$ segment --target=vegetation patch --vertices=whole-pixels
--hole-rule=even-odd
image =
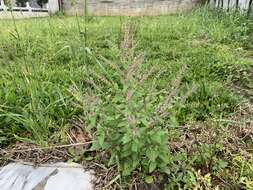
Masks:
[[[252,35],[253,27],[252,20],[236,13],[229,14],[201,9],[188,14],[153,17],[88,17],[65,18],[60,16],[51,18],[11,21],[1,21],[3,28],[0,33],[0,139],[2,164],[11,161],[23,160],[42,164],[54,161],[65,160],[79,162],[95,170],[98,176],[96,184],[97,188],[115,189],[252,189],[253,179],[252,126],[252,83]]]

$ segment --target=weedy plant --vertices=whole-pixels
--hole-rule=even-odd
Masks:
[[[108,161],[108,165],[117,165],[123,176],[128,176],[136,169],[145,174],[150,174],[156,170],[166,174],[170,172],[169,165],[173,162],[168,145],[168,130],[169,124],[165,121],[170,118],[170,110],[176,101],[182,103],[192,94],[188,93],[180,98],[179,93],[183,76],[186,69],[185,65],[180,70],[175,80],[170,83],[166,89],[160,90],[157,88],[155,80],[159,80],[161,72],[156,72],[154,68],[147,73],[143,73],[141,68],[145,60],[145,55],[135,51],[136,43],[134,42],[137,26],[136,21],[128,20],[122,25],[121,60],[118,64],[109,60],[103,59],[103,63],[97,70],[92,72],[88,81],[91,86],[88,94],[80,101],[80,94],[77,89],[71,92],[80,102],[86,102],[83,106],[85,117],[91,130],[95,130],[95,141],[92,147],[93,150],[107,151],[109,157]],[[145,82],[152,76],[154,81],[148,84]],[[188,89],[191,93],[196,88]]]

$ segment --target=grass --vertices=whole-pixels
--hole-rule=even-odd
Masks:
[[[252,156],[252,103],[250,99],[252,95],[253,22],[244,16],[219,12],[213,12],[201,9],[188,14],[152,17],[138,17],[134,18],[118,17],[90,17],[87,24],[84,17],[72,18],[60,17],[20,20],[1,20],[0,43],[0,141],[1,147],[7,147],[18,141],[45,146],[50,146],[54,144],[65,144],[71,142],[69,136],[76,122],[81,129],[82,138],[94,141],[93,145],[83,152],[69,150],[77,162],[88,158],[107,167],[118,166],[112,178],[111,185],[119,184],[123,188],[132,188],[137,184],[139,188],[184,189],[251,189],[253,181]]]

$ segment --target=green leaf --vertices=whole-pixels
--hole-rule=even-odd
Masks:
[[[159,152],[157,150],[150,148],[149,148],[146,152],[147,157],[151,160],[150,161],[154,162],[158,156]]]
[[[138,144],[137,143],[133,143],[131,148],[133,152],[138,152]]]
[[[149,184],[152,184],[153,182],[153,177],[151,176],[146,176],[145,178],[145,182]]]
[[[85,158],[86,161],[90,161],[94,159],[94,157],[90,156],[89,156]]]
[[[93,127],[97,126],[96,125],[96,118],[95,117],[91,117],[90,120],[90,125]]]
[[[98,150],[102,147],[99,145],[98,141],[94,141],[92,144],[91,149],[91,151]]]
[[[175,127],[179,125],[176,117],[175,116],[171,116],[170,118],[170,122],[171,126]]]
[[[109,163],[108,161],[108,166],[112,166],[116,161],[115,156],[115,154],[111,154],[113,155],[110,157]]]
[[[223,169],[227,167],[228,163],[227,162],[223,160],[219,160],[219,167]]]
[[[141,121],[143,125],[148,126],[149,126],[149,122],[145,119],[147,118],[142,118]]]
[[[160,160],[161,158],[164,163],[169,163],[171,160],[169,154],[165,153],[160,153],[159,156]]]
[[[0,143],[5,142],[3,141],[7,141],[7,138],[5,137],[0,137]]]
[[[132,171],[131,168],[130,168],[128,163],[124,163],[122,174],[124,176],[129,176],[130,175]]]
[[[140,161],[137,159],[136,159],[132,161],[132,167],[135,168],[139,165]]]
[[[151,173],[156,169],[157,165],[157,163],[155,162],[151,162],[149,166],[149,173]]]
[[[162,144],[162,140],[164,135],[163,131],[159,131],[155,133],[151,136],[152,140],[159,144]]]
[[[122,139],[123,144],[126,144],[131,141],[131,136],[129,134],[125,134]]]
[[[119,125],[117,126],[122,127],[127,127],[128,126],[128,122],[124,121],[117,124]]]
[[[102,147],[104,143],[105,137],[105,133],[104,132],[100,132],[99,136],[98,137],[98,141],[100,146]]]
[[[73,155],[72,156],[76,155],[76,153],[73,147],[72,147],[68,149],[69,154]]]

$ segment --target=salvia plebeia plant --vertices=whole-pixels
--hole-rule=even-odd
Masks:
[[[151,173],[157,170],[167,173],[169,172],[169,166],[172,161],[168,144],[168,133],[166,127],[165,119],[170,117],[170,109],[173,105],[174,98],[179,96],[180,85],[186,69],[185,65],[181,68],[176,79],[169,84],[167,89],[158,90],[156,87],[157,79],[165,72],[157,71],[152,67],[148,72],[143,73],[140,68],[145,63],[145,57],[144,53],[137,53],[134,51],[137,44],[133,41],[137,29],[135,21],[126,21],[122,27],[121,52],[119,64],[103,58],[103,65],[99,65],[99,71],[90,71],[90,77],[86,82],[90,84],[90,88],[84,97],[74,86],[71,92],[77,101],[77,106],[81,107],[84,111],[85,118],[91,131],[95,131],[94,137],[95,141],[92,147],[93,150],[102,150],[107,152],[110,158],[108,162],[109,165],[118,165],[120,170],[124,176],[130,175],[132,171],[138,169],[145,174]],[[180,98],[184,101],[192,93],[189,93]],[[147,80],[153,80],[149,85],[145,84]],[[188,92],[192,92],[193,89]]]

